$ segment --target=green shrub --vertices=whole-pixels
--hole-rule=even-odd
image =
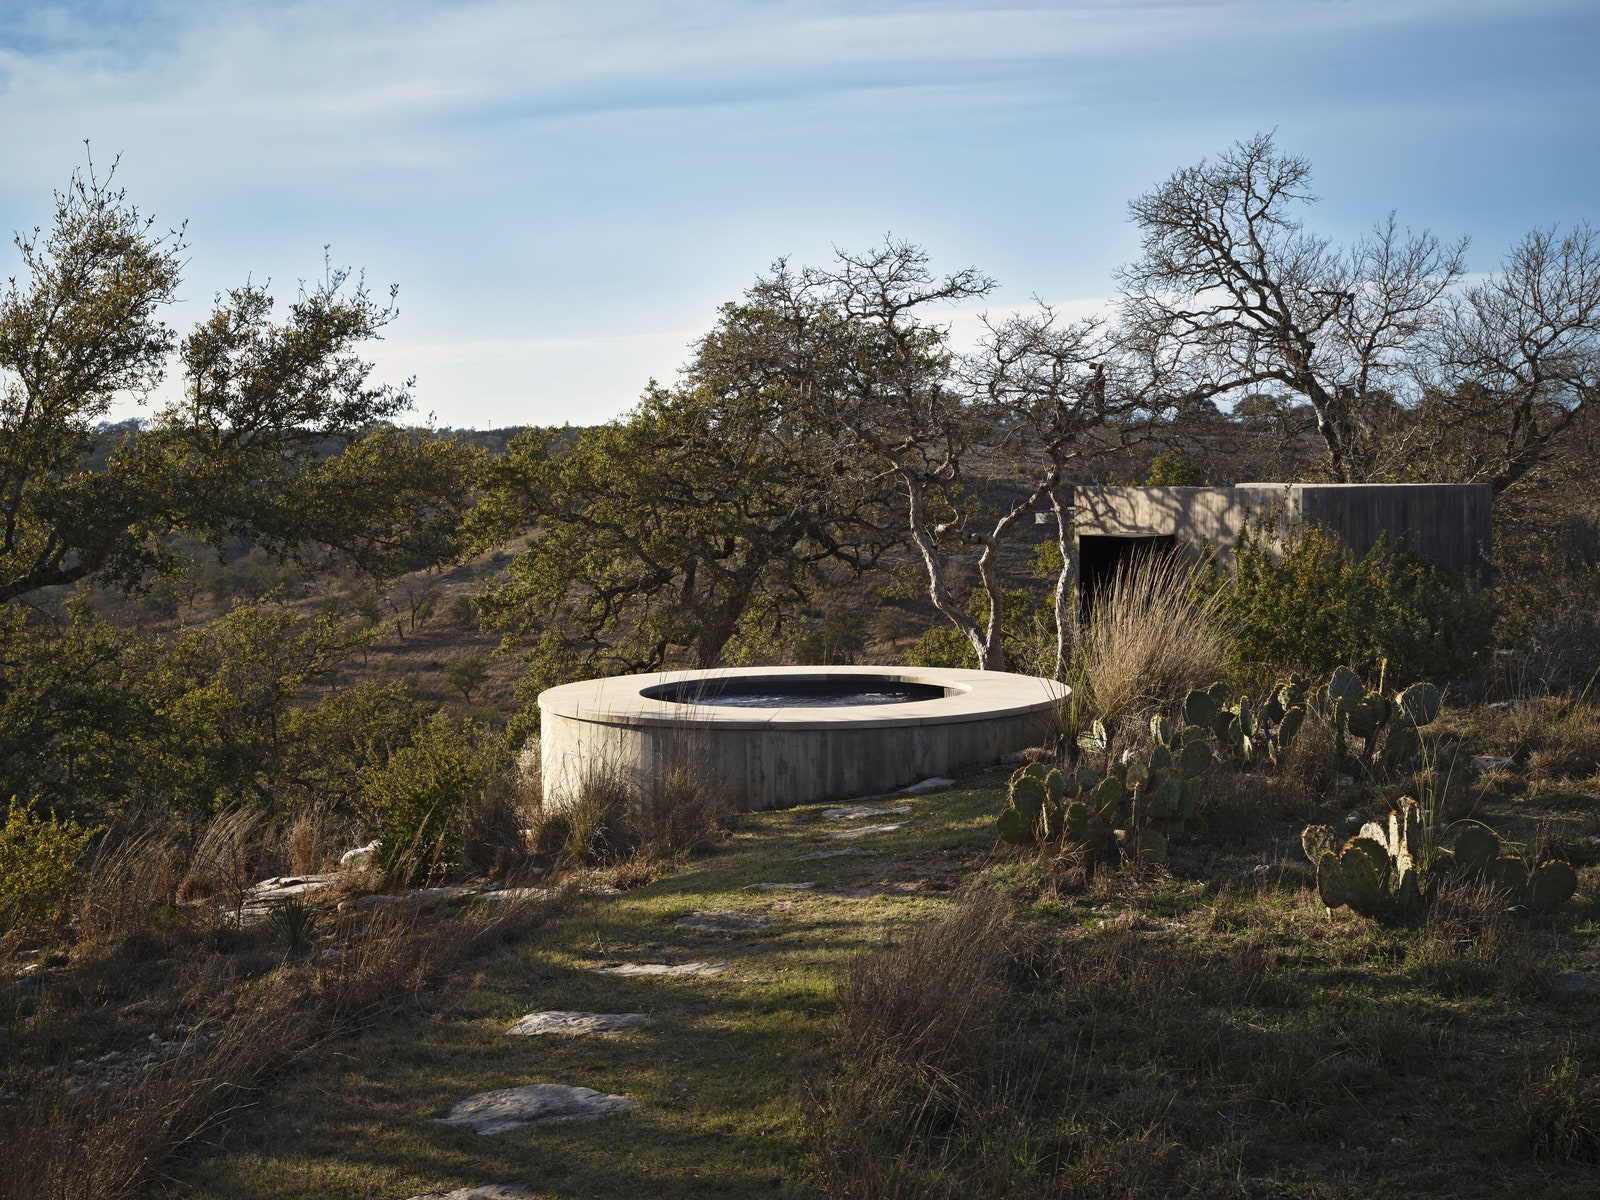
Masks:
[[[944,626],[927,629],[907,653],[906,660],[908,665],[929,668],[976,668],[978,664],[975,651],[967,637],[956,629]]]
[[[1334,534],[1317,525],[1295,524],[1279,535],[1274,514],[1244,528],[1234,552],[1234,571],[1223,570],[1214,562],[1197,576],[1196,590],[1203,595],[1215,594],[1220,618],[1233,631],[1236,666],[1262,665],[1323,675],[1343,664],[1376,677],[1387,659],[1387,679],[1396,683],[1431,676],[1461,676],[1473,672],[1491,643],[1492,619],[1480,594],[1466,579],[1407,553],[1392,552],[1382,541],[1359,558]]]
[[[83,880],[77,861],[92,833],[70,820],[58,820],[54,814],[43,820],[13,798],[10,803],[7,820],[0,832],[0,928],[14,929],[26,934],[57,923]]]
[[[460,865],[463,839],[463,816],[489,768],[489,758],[481,729],[472,722],[456,721],[439,712],[421,727],[414,743],[394,751],[383,765],[369,774],[364,791],[366,805],[377,814],[379,836],[378,862],[394,881],[414,884],[445,877]]]
[[[1002,634],[1001,638],[1007,671],[1025,674],[1049,675],[1054,673],[1055,633],[1053,600],[1050,596],[1038,597],[1026,589],[1008,589],[1003,594]],[[978,665],[976,653],[964,634],[950,626],[939,626],[926,631],[907,653],[906,664],[919,667],[975,669]],[[967,610],[980,627],[986,626],[990,614],[987,593],[976,587],[968,597]]]

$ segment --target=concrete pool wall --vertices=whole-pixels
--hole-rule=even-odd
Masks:
[[[678,765],[717,778],[749,810],[778,808],[817,800],[885,793],[929,777],[994,763],[1007,754],[1041,742],[1051,734],[1066,686],[1041,678],[977,670],[866,666],[862,667],[762,667],[625,676],[562,685],[540,694],[540,760],[544,801],[557,808],[569,800],[589,770],[614,770],[645,792]],[[804,707],[743,708],[657,700],[646,694],[684,684],[753,681],[816,683],[843,678],[872,683],[909,683],[939,687],[945,695],[911,702],[828,708]]]

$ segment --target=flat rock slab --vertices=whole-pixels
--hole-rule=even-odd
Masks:
[[[396,907],[420,907],[457,901],[480,895],[484,888],[472,886],[450,886],[419,889],[402,895],[367,895],[354,901],[353,907],[360,909],[372,909]]]
[[[339,879],[338,873],[275,877],[255,883],[245,895],[239,916],[241,924],[250,925],[265,922],[273,908],[290,900],[310,899],[313,893],[323,890]]]
[[[1514,768],[1515,760],[1509,757],[1489,756],[1479,756],[1470,759],[1470,766],[1481,774],[1497,770]]]
[[[771,918],[767,916],[726,910],[694,911],[674,922],[675,927],[708,933],[741,933],[759,930],[771,925]]]
[[[847,856],[872,856],[875,852],[858,848],[840,848],[816,851],[791,858],[790,861],[799,862],[812,861]]]
[[[894,795],[913,796],[944,790],[954,786],[956,781],[952,778],[940,777],[931,777],[898,790]]]
[[[1600,971],[1567,971],[1556,974],[1551,982],[1551,994],[1555,996],[1576,996],[1583,995],[1600,997]]]
[[[731,968],[731,963],[692,962],[683,964],[627,963],[590,968],[592,973],[630,977],[639,976],[706,976],[719,974]]]
[[[582,1036],[634,1031],[654,1023],[654,1018],[644,1013],[609,1014],[552,1010],[527,1014],[521,1018],[507,1030],[507,1035],[532,1036]]]
[[[411,1200],[535,1200],[535,1194],[519,1185],[493,1184],[458,1189],[445,1193],[439,1192],[431,1193],[411,1198]]]
[[[589,1121],[638,1107],[637,1101],[585,1088],[556,1084],[532,1084],[480,1093],[457,1103],[444,1118],[436,1119],[440,1123],[468,1127],[484,1137],[530,1125]]]
[[[621,895],[620,889],[610,885],[598,885],[569,889],[526,887],[504,888],[480,893],[477,898],[484,902],[545,901],[552,900],[566,893],[582,897],[612,896]]]
[[[746,885],[744,890],[804,890],[811,889],[816,886],[815,882],[765,882]]]
[[[844,807],[824,809],[822,814],[825,819],[833,821],[854,820],[870,817],[882,817],[909,813],[912,809],[908,804],[889,808],[855,807]]]
[[[886,824],[851,828],[833,832],[826,835],[831,838],[853,838],[873,834],[890,832],[902,828],[906,822],[898,822]]]

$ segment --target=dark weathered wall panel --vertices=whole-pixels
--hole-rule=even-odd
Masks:
[[[1175,535],[1180,542],[1196,547],[1208,544],[1224,550],[1232,545],[1245,522],[1279,503],[1287,514],[1318,523],[1337,533],[1357,554],[1363,554],[1384,538],[1390,547],[1402,548],[1489,585],[1492,542],[1492,499],[1489,485],[1434,484],[1370,485],[1251,483],[1232,488],[1086,487],[1076,488],[1075,526],[1079,536],[1130,536]]]

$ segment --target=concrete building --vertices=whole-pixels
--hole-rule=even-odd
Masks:
[[[1358,556],[1367,552],[1383,537],[1388,547],[1407,550],[1486,586],[1491,582],[1492,498],[1488,484],[1310,484],[1246,483],[1231,487],[1154,487],[1082,486],[1075,488],[1075,525],[1080,567],[1080,595],[1091,597],[1123,560],[1140,551],[1182,551],[1197,555],[1208,545],[1227,555],[1247,522],[1276,511],[1284,523],[1298,520],[1318,524],[1337,534]]]

